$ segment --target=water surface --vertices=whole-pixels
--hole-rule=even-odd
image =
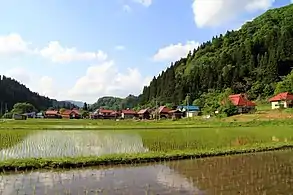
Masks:
[[[273,152],[234,156],[228,157],[218,157],[194,160],[188,160],[165,162],[141,165],[106,167],[96,167],[88,169],[82,169],[58,171],[42,171],[4,175],[0,177],[0,191],[3,195],[22,194],[95,194],[103,194],[112,195],[125,194],[129,195],[162,194],[179,194],[226,195],[233,195],[237,194],[250,195],[277,195],[281,194],[288,195],[293,194],[293,151],[281,151],[277,152]]]

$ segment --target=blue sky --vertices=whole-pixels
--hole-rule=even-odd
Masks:
[[[244,0],[240,1],[228,0],[182,0],[178,1],[160,0],[90,0],[83,1],[77,0],[52,0],[48,1],[30,0],[23,1],[17,0],[1,1],[0,14],[0,74],[11,76],[25,84],[34,91],[53,98],[81,100],[91,103],[103,95],[125,96],[129,94],[139,94],[143,85],[147,84],[153,76],[157,75],[169,65],[171,61],[178,59],[200,43],[209,39],[213,36],[234,29],[238,29],[242,24],[269,9],[289,4],[291,0]]]

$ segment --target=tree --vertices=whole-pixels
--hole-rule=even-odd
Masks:
[[[35,112],[36,110],[36,109],[32,104],[28,103],[16,103],[13,107],[13,108],[11,112],[15,114],[22,114],[26,113]]]
[[[84,102],[83,109],[83,110],[87,111],[88,110],[88,106],[86,102]]]

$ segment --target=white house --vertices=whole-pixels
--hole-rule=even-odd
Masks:
[[[277,95],[269,99],[269,102],[271,102],[272,109],[285,108],[293,108],[293,94],[288,92],[284,92],[284,93],[277,94]]]

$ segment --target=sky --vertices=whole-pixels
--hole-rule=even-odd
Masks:
[[[102,96],[111,96],[124,97],[130,94],[138,95],[142,92],[143,86],[148,85],[151,79],[169,66],[171,62],[178,60],[203,42],[209,40],[214,36],[229,30],[237,30],[246,22],[251,20],[269,9],[290,4],[293,0],[148,0],[52,0],[48,1],[32,0],[14,0],[6,1],[2,0],[0,8],[0,75],[5,75],[14,78],[24,84],[32,90],[46,96],[60,100],[77,100],[92,103]]]

